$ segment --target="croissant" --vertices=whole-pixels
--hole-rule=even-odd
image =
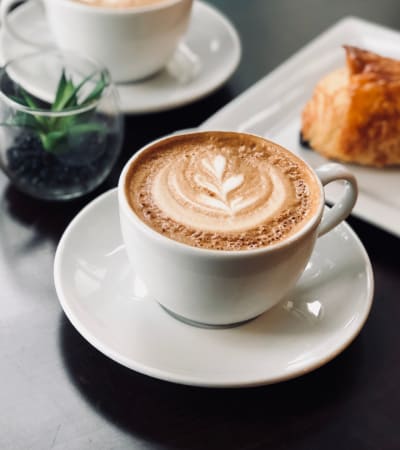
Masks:
[[[316,86],[313,95],[303,109],[301,131],[302,139],[313,149],[327,158],[377,167],[400,164],[400,61],[378,55],[355,47],[345,46],[346,56],[346,67],[338,69],[324,77]]]

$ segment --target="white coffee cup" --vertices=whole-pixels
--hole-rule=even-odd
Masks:
[[[215,250],[193,247],[170,239],[156,232],[137,217],[128,202],[125,189],[127,173],[132,163],[155,143],[151,143],[133,156],[126,164],[119,179],[118,194],[121,228],[126,251],[136,275],[144,282],[150,295],[175,316],[189,323],[210,326],[224,326],[242,323],[263,313],[278,303],[294,286],[304,270],[310,258],[317,239],[335,227],[349,215],[356,201],[357,195],[357,183],[350,171],[340,164],[329,163],[318,168],[314,172],[319,193],[319,204],[314,214],[297,233],[276,244],[252,250],[228,251]],[[343,195],[333,208],[325,209],[324,185],[337,180],[345,180]]]
[[[125,82],[137,80],[150,76],[163,68],[172,56],[188,27],[193,0],[165,0],[146,6],[139,6],[127,8],[108,8],[89,5],[72,0],[30,0],[43,2],[48,23],[57,46],[63,50],[71,50],[88,56],[104,64],[109,70],[114,81],[119,82]],[[36,43],[24,37],[23,30],[16,30],[8,16],[10,9],[21,0],[1,0],[0,8],[1,20],[6,30],[15,38],[29,45],[42,46],[39,39]]]

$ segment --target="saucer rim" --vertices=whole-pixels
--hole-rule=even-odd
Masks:
[[[132,115],[158,113],[176,109],[191,104],[204,98],[213,93],[223,86],[231,77],[237,69],[242,59],[242,43],[238,32],[234,25],[226,15],[216,7],[201,0],[197,0],[193,5],[192,16],[192,20],[195,19],[196,14],[202,14],[213,15],[225,31],[223,32],[229,35],[232,46],[233,55],[229,64],[225,64],[223,74],[212,83],[208,83],[201,89],[201,83],[194,93],[189,92],[174,99],[160,102],[156,105],[143,102],[141,107],[137,107],[136,102],[131,102],[127,106],[121,98],[126,96],[125,89],[131,89],[143,87],[149,88],[161,78],[166,71],[163,70],[151,77],[141,81],[122,83],[114,83],[119,97],[119,106],[122,113]],[[3,65],[14,57],[15,55],[7,55],[4,49],[5,40],[8,38],[4,26],[0,26],[0,60]],[[16,16],[23,16],[28,12],[29,14],[29,8],[38,8],[37,2],[25,2],[19,6],[12,14]],[[38,48],[34,46],[29,47],[27,44],[19,43],[22,49],[21,53],[15,51],[16,56],[26,54],[31,47],[32,51],[38,51]],[[173,81],[169,75],[170,80],[165,93],[180,87],[178,80]],[[191,30],[190,25],[183,41],[190,35]],[[196,84],[196,77],[189,84]],[[53,43],[48,49],[56,48]],[[214,69],[207,72],[213,74]]]
[[[360,309],[361,316],[355,328],[351,330],[350,335],[344,337],[343,342],[319,360],[305,364],[281,375],[271,376],[267,374],[255,376],[247,381],[204,380],[204,378],[186,374],[172,374],[167,370],[133,361],[129,358],[121,356],[109,346],[105,344],[88,330],[82,321],[77,318],[69,306],[67,297],[64,293],[61,266],[68,239],[84,216],[88,215],[101,203],[108,200],[108,197],[117,196],[117,188],[112,188],[98,196],[85,206],[72,220],[63,233],[56,250],[53,269],[54,283],[59,302],[65,314],[71,323],[81,336],[95,348],[109,358],[127,368],[147,376],[172,383],[198,387],[213,388],[241,388],[263,386],[279,383],[293,379],[314,371],[336,358],[342,352],[349,347],[362,330],[369,316],[373,304],[374,290],[374,278],[372,266],[367,252],[360,239],[351,227],[344,221],[338,226],[343,226],[348,234],[355,244],[359,252],[365,267],[366,280],[365,285],[365,298],[362,309]],[[214,331],[205,329],[204,332]]]

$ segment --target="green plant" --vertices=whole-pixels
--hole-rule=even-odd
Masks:
[[[67,136],[77,137],[85,133],[98,132],[105,132],[105,126],[90,120],[91,110],[89,107],[87,111],[61,115],[53,115],[37,114],[20,111],[16,113],[11,122],[6,125],[27,127],[34,130],[37,134],[42,144],[44,150],[48,152],[58,152],[65,151],[64,144]],[[100,98],[104,89],[107,85],[107,80],[103,73],[93,88],[84,98],[80,100],[78,95],[84,86],[93,78],[95,74],[90,75],[83,80],[78,85],[74,85],[73,81],[66,76],[65,70],[63,70],[59,81],[57,87],[55,98],[50,107],[49,112],[58,113],[88,107],[92,104],[95,105],[97,100]],[[18,95],[12,97],[13,100],[22,105],[35,110],[41,109],[37,100],[20,86],[18,88]]]

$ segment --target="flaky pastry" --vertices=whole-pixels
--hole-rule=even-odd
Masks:
[[[378,55],[355,47],[345,46],[346,56],[346,66],[328,74],[316,86],[313,94],[302,112],[302,138],[313,149],[330,159],[378,167],[400,164],[400,61]]]

